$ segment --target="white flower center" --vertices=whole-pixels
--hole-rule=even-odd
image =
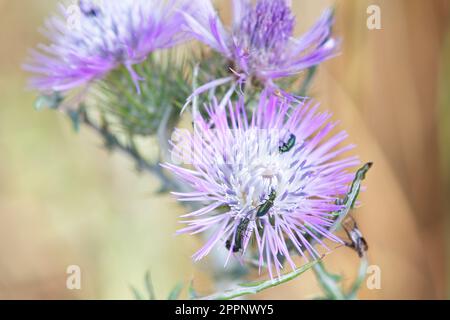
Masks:
[[[286,182],[292,175],[290,164],[291,157],[287,156],[279,151],[281,141],[279,137],[284,136],[276,132],[264,132],[264,130],[248,130],[250,131],[236,133],[234,142],[225,152],[230,155],[232,169],[229,171],[230,175],[230,184],[225,187],[230,190],[230,208],[234,211],[236,215],[243,216],[252,215],[268,200],[271,193],[280,194],[285,191]],[[275,198],[273,209],[276,209],[277,198]]]

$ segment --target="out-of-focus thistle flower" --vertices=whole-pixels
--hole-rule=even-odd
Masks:
[[[155,50],[171,47],[186,39],[187,35],[179,29],[183,21],[178,9],[187,10],[186,0],[131,0],[109,1],[81,0],[77,4],[67,5],[60,5],[61,15],[54,16],[47,20],[45,25],[44,34],[50,41],[49,45],[40,44],[36,50],[32,51],[30,61],[24,66],[26,70],[33,72],[34,76],[31,80],[31,86],[45,93],[62,92],[84,85],[94,80],[102,78],[112,70],[123,64],[127,68],[138,90],[141,77],[134,71],[132,66],[145,60],[149,53]]]
[[[226,247],[231,255],[239,253],[238,257],[249,251],[258,253],[260,269],[267,264],[270,276],[274,275],[273,268],[279,276],[284,258],[295,269],[291,254],[296,253],[306,258],[308,252],[314,260],[321,256],[312,243],[315,242],[327,248],[323,238],[339,243],[343,242],[329,230],[334,221],[335,213],[342,208],[340,199],[345,197],[348,187],[355,175],[348,170],[360,163],[356,157],[336,158],[343,153],[352,149],[354,145],[338,146],[348,137],[345,131],[330,136],[336,123],[329,122],[331,114],[317,112],[318,106],[309,101],[293,105],[283,98],[263,93],[251,117],[247,116],[242,96],[237,104],[228,103],[228,108],[220,109],[215,101],[207,110],[208,115],[206,119],[199,113],[194,120],[194,134],[177,129],[172,140],[174,160],[182,159],[193,166],[189,169],[173,164],[162,165],[171,171],[192,188],[191,192],[173,193],[182,201],[195,201],[204,205],[200,209],[183,216],[188,226],[178,232],[193,234],[208,231],[212,235],[203,247],[192,257],[196,260],[203,259],[216,245]]]
[[[250,80],[260,83],[267,89],[277,89],[274,80],[295,75],[308,68],[314,66],[335,55],[338,47],[338,41],[331,37],[331,29],[333,22],[333,15],[332,10],[326,10],[320,19],[309,31],[299,38],[293,38],[295,19],[286,0],[260,0],[253,6],[250,0],[234,0],[233,24],[230,32],[226,30],[210,1],[211,0],[199,0],[198,6],[200,10],[190,14],[184,14],[189,31],[198,39],[220,53],[230,61],[230,69],[233,74],[228,77],[217,79],[198,88],[194,95],[204,92],[218,86],[237,79],[238,84]]]

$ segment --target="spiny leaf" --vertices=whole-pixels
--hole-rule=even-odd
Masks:
[[[270,279],[268,280],[239,285],[235,288],[219,293],[214,294],[200,299],[207,300],[229,300],[237,298],[242,296],[251,294],[255,294],[264,290],[275,287],[279,285],[287,282],[294,279],[308,270],[318,263],[318,260],[306,264],[294,271],[275,279]]]
[[[366,174],[371,167],[372,167],[373,163],[369,162],[370,163],[366,163],[363,167],[358,170],[356,174],[355,179],[352,184],[349,194],[347,195],[346,202],[350,202],[351,204],[351,208],[354,208],[355,203],[360,191],[361,183],[362,180],[365,179]]]
[[[340,210],[335,213],[335,215],[337,218],[333,225],[330,229],[330,231],[335,231],[341,224],[344,219],[347,215],[350,210],[353,209],[360,191],[362,180],[364,180],[369,169],[373,166],[372,162],[367,163],[358,170],[352,183],[349,191],[343,201],[344,207]]]

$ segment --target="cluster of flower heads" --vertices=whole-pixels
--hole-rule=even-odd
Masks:
[[[331,36],[333,11],[327,10],[315,25],[298,39],[293,37],[295,22],[288,0],[233,0],[233,23],[229,29],[223,25],[210,0],[128,0],[103,2],[100,6],[93,0],[80,0],[77,5],[80,12],[79,21],[74,27],[67,24],[67,7],[62,6],[63,17],[53,17],[46,24],[46,35],[51,41],[51,45],[41,45],[26,67],[35,74],[31,85],[43,92],[66,91],[104,77],[112,70],[121,65],[127,67],[136,84],[142,79],[133,70],[132,66],[142,61],[155,50],[171,47],[192,37],[196,38],[222,55],[227,62],[222,67],[231,71],[229,77],[217,79],[200,87],[187,99],[229,82],[234,83],[219,105],[215,97],[204,113],[194,113],[194,133],[176,130],[180,143],[173,142],[173,153],[182,154],[188,149],[192,154],[191,168],[168,163],[163,164],[192,190],[175,194],[182,201],[190,201],[202,204],[201,208],[184,216],[187,226],[178,232],[193,234],[209,232],[210,237],[204,246],[193,256],[195,260],[203,259],[214,247],[226,248],[229,256],[243,256],[249,251],[258,253],[260,268],[267,266],[270,276],[279,275],[285,259],[294,269],[293,252],[299,256],[317,258],[321,256],[312,242],[325,246],[324,238],[341,244],[343,242],[332,232],[333,214],[344,206],[337,199],[345,197],[348,187],[354,176],[350,169],[360,163],[356,157],[341,157],[342,153],[352,149],[352,145],[338,147],[348,137],[344,131],[331,136],[335,123],[330,122],[330,114],[317,112],[318,105],[307,99],[295,101],[280,93],[275,83],[277,79],[295,75],[336,55],[338,41]],[[256,105],[245,105],[243,95],[236,102],[231,99],[237,84],[254,81],[260,84],[261,92]]]

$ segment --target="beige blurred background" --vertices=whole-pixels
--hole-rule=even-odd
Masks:
[[[46,16],[55,9],[56,0],[0,1],[0,299],[132,298],[130,284],[142,289],[145,271],[151,270],[158,297],[163,299],[178,281],[189,282],[193,277],[198,290],[206,294],[212,288],[205,267],[191,263],[190,255],[201,244],[195,238],[172,236],[178,227],[177,218],[183,211],[170,196],[154,194],[159,184],[151,177],[135,173],[131,162],[119,155],[110,155],[102,149],[100,140],[87,129],[75,134],[66,119],[52,111],[36,112],[32,106],[36,94],[25,90],[26,74],[19,69],[29,49],[43,39],[37,31]],[[358,146],[360,159],[375,161],[375,166],[367,180],[368,191],[362,196],[363,206],[356,215],[370,246],[370,263],[380,266],[382,273],[381,290],[362,289],[360,298],[444,299],[449,297],[449,253],[450,120],[450,0],[337,0],[336,34],[343,38],[343,48],[340,56],[322,66],[311,92],[327,108],[332,110]],[[285,286],[260,294],[258,298],[302,299],[316,296],[320,293],[311,272]],[[300,32],[306,30],[333,0],[293,0]],[[358,259],[350,250],[340,249],[327,257],[326,263],[333,272],[344,274],[345,283],[349,284],[357,271]],[[79,264],[82,271],[82,290],[66,290],[66,267]],[[367,8],[372,3],[381,7],[382,30],[367,30]],[[220,1],[223,15],[228,15],[226,1]]]

